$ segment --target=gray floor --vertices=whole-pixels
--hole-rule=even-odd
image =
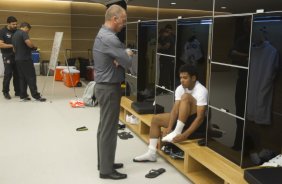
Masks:
[[[5,100],[1,93],[0,101],[0,184],[89,184],[126,183],[132,184],[163,183],[163,184],[172,183],[176,184],[183,183],[190,183],[188,179],[179,173],[175,168],[159,157],[157,163],[133,163],[132,158],[144,152],[147,148],[146,144],[137,137],[127,140],[122,140],[118,139],[118,143],[116,161],[124,163],[126,166],[118,171],[128,174],[128,179],[117,181],[99,179],[99,172],[97,171],[96,146],[96,132],[99,116],[99,108],[71,108],[69,104],[70,99],[76,99],[72,88],[65,87],[62,82],[55,82],[54,95],[52,95],[52,78],[38,77],[38,85],[39,91],[42,91],[43,85],[45,83],[44,97],[48,97],[48,102],[43,103],[34,101],[28,102],[20,102],[19,98],[15,98],[12,90],[11,94],[13,98],[10,100]],[[148,179],[144,177],[149,169],[165,168],[167,172],[154,179]],[[84,132],[76,132],[76,128],[81,126],[87,126],[89,130]],[[77,96],[81,97],[85,86],[76,90]],[[2,78],[0,78],[1,88],[2,90]]]

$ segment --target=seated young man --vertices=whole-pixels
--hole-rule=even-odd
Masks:
[[[196,67],[188,64],[185,64],[180,67],[179,71],[180,75],[180,79],[181,85],[178,86],[175,92],[175,102],[172,109],[171,113],[165,113],[154,115],[152,119],[150,130],[150,136],[148,150],[146,153],[133,159],[134,162],[156,162],[156,153],[158,140],[161,135],[161,127],[164,127],[162,142],[180,142],[192,137],[198,133],[204,135],[206,128],[206,123],[203,123],[205,119],[205,115],[208,97],[208,92],[206,88],[201,84],[197,81],[197,77],[198,73]]]

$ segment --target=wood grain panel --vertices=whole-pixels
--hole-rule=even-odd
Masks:
[[[70,14],[71,10],[70,11],[71,2],[65,1],[53,1],[35,0],[1,0],[0,3],[1,10],[21,11],[35,12],[39,12],[58,13],[65,13]]]
[[[1,0],[0,3],[1,10],[0,11],[0,24],[6,25],[6,17],[13,15],[18,19],[18,23],[25,21],[30,23],[32,27],[30,32],[30,36],[32,40],[40,49],[41,60],[49,60],[52,48],[54,36],[55,32],[64,32],[64,38],[62,44],[62,48],[71,48],[71,2],[47,1],[23,0]],[[63,60],[63,53],[60,53],[59,60]]]

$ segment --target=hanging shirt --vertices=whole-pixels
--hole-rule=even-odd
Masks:
[[[138,68],[138,54],[134,54],[132,58],[132,65],[129,69],[129,71],[132,75],[137,76]]]
[[[277,70],[279,66],[279,56],[276,48],[274,48],[267,40],[258,46],[253,46],[251,52],[251,59],[249,69],[248,97],[247,108],[247,119],[253,121],[258,124],[271,124],[272,103],[273,89],[273,85]]]
[[[190,63],[188,64],[196,65],[198,60],[202,58],[203,56],[202,51],[200,46],[200,42],[196,39],[192,40],[194,41],[189,41],[185,43],[184,48],[183,55],[182,53],[181,60],[185,63]]]

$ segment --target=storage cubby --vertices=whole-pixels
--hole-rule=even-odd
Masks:
[[[282,12],[277,12],[273,13],[249,14],[226,15],[215,16],[213,20],[213,37],[210,67],[209,100],[209,128],[208,136],[213,128],[221,131],[222,135],[219,137],[207,136],[207,146],[221,155],[243,168],[246,168],[260,165],[281,153],[281,141],[276,141],[281,139],[281,108],[281,92],[278,90],[281,89],[281,58],[279,58],[282,48],[282,44],[278,41],[281,36],[280,30],[282,17]]]
[[[243,171],[240,167],[218,154],[214,151],[205,146],[202,147],[197,144],[197,140],[189,140],[174,144],[184,152],[184,159],[182,160],[172,158],[159,149],[161,148],[158,146],[158,154],[177,169],[180,172],[190,180],[195,183],[204,184],[218,184],[222,183],[227,184],[242,184],[247,183],[243,178]],[[153,114],[146,114],[142,115],[135,112],[131,107],[132,101],[126,97],[122,97],[121,101],[120,110],[120,120],[142,140],[148,144],[149,140],[149,135],[152,117],[153,117]],[[125,121],[126,114],[133,115],[138,118],[139,122],[138,124],[131,124]]]

